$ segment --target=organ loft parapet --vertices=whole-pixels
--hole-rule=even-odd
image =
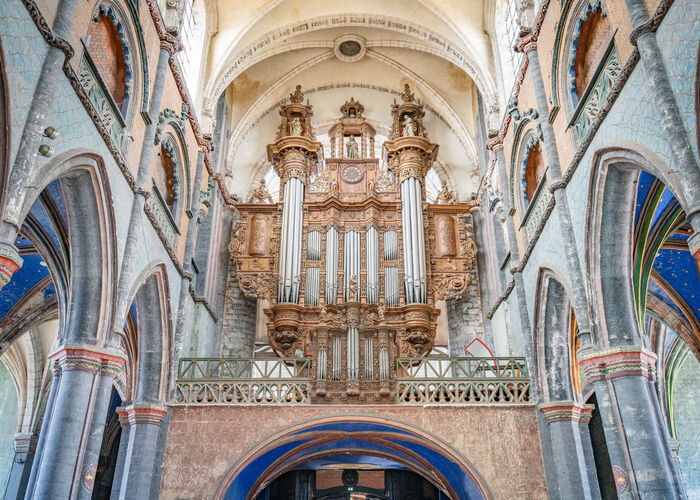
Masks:
[[[268,145],[268,155],[280,177],[280,200],[272,205],[263,193],[255,193],[250,199],[258,202],[236,205],[242,217],[230,246],[239,285],[244,295],[263,300],[268,341],[276,355],[287,358],[311,358],[312,400],[319,402],[391,402],[396,397],[395,358],[417,358],[429,355],[434,347],[440,311],[435,301],[459,299],[468,287],[476,258],[476,246],[465,226],[465,216],[476,209],[473,203],[456,203],[454,197],[442,193],[434,203],[427,203],[424,177],[436,159],[438,146],[429,141],[423,125],[424,109],[406,87],[400,104],[391,108],[394,124],[389,140],[384,142],[385,162],[375,155],[376,128],[364,117],[364,106],[352,97],[340,107],[341,117],[329,127],[330,154],[324,160],[322,148],[311,132],[311,106],[303,103],[300,87],[280,111],[282,120],[275,143]]]

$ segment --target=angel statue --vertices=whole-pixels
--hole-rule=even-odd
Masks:
[[[402,137],[416,136],[416,125],[413,119],[409,115],[405,115],[403,122],[403,126]]]

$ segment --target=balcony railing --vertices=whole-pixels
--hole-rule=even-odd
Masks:
[[[189,358],[180,360],[175,395],[175,404],[287,404],[314,403],[315,375],[312,358]],[[396,358],[392,384],[396,387],[396,404],[514,404],[530,402],[530,381],[525,358],[509,357],[472,358]]]
[[[180,360],[175,393],[175,402],[189,404],[283,404],[310,403],[311,373],[311,358],[257,358],[253,359],[239,358],[230,359],[202,358],[196,359],[188,358]]]
[[[528,403],[530,399],[530,381],[525,358],[501,357],[480,358],[472,357],[463,358],[396,358],[396,377],[397,391],[396,402],[402,404],[507,404]]]

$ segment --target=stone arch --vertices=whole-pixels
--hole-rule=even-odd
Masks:
[[[593,338],[600,346],[605,348],[629,345],[643,346],[632,278],[634,216],[636,200],[636,180],[640,170],[644,170],[661,179],[675,196],[677,192],[673,186],[665,182],[663,171],[639,153],[628,149],[612,148],[596,152],[591,175],[587,208],[587,224],[585,238],[585,263],[587,271]],[[682,198],[676,197],[682,205]]]
[[[373,450],[374,456],[393,459],[429,480],[456,500],[471,498],[494,498],[481,475],[471,463],[448,443],[430,433],[395,419],[355,414],[315,418],[291,425],[274,434],[270,435],[249,449],[227,472],[221,480],[214,496],[215,499],[234,498],[254,499],[266,484],[304,461],[304,456],[322,457],[328,455],[329,450],[322,450],[336,443],[349,445],[341,451],[351,454],[364,453],[368,451],[359,445],[345,442],[348,437],[357,436],[358,441],[366,441],[382,451]],[[390,442],[404,441],[424,450],[423,454],[417,453],[398,444],[394,447]],[[442,466],[451,468],[449,474]]]
[[[138,358],[131,363],[135,365],[133,401],[138,402],[154,403],[164,401],[167,393],[169,381],[169,360],[171,348],[171,334],[172,330],[167,277],[167,272],[164,264],[158,264],[143,270],[137,279],[130,295],[133,299],[137,319]]]
[[[59,341],[65,343],[89,344],[107,341],[111,335],[111,322],[113,318],[112,299],[116,290],[116,246],[115,227],[111,191],[104,165],[100,157],[86,150],[74,149],[59,155],[39,171],[34,172],[31,184],[35,189],[25,198],[20,211],[20,227],[24,224],[31,207],[48,185],[59,179],[65,203],[68,238],[68,252],[71,271],[69,275],[67,286],[69,300],[64,312],[59,330]]]
[[[541,397],[546,401],[574,401],[575,395],[572,372],[571,345],[570,312],[572,308],[569,291],[556,274],[552,270],[544,268],[540,270],[537,288],[534,321],[534,362],[537,375],[537,384]]]

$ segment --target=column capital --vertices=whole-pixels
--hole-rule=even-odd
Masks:
[[[489,139],[485,144],[487,149],[496,153],[499,151],[503,151],[504,147],[504,136],[499,134]]]
[[[16,454],[26,454],[32,452],[36,449],[38,438],[35,434],[27,433],[16,433],[13,442],[13,449]]]
[[[144,403],[133,403],[128,405],[118,407],[116,411],[119,416],[119,420],[122,428],[131,427],[138,424],[143,424],[160,426],[167,413],[167,408],[161,405]]]
[[[167,34],[162,37],[160,41],[160,45],[161,49],[164,49],[168,51],[171,57],[180,51],[182,47],[180,42],[178,38]]]
[[[537,35],[533,34],[524,34],[516,43],[516,50],[525,54],[537,49]]]
[[[384,149],[387,159],[388,169],[394,170],[399,185],[406,178],[414,177],[422,181],[436,160],[439,146],[422,137],[410,136],[408,137],[401,137],[392,141],[388,141],[384,143]]]
[[[48,357],[55,377],[70,371],[80,371],[95,374],[99,373],[113,378],[124,388],[126,379],[126,357],[124,353],[113,349],[102,349],[95,346],[85,345],[61,346]]]
[[[557,401],[555,402],[543,403],[538,406],[539,411],[543,414],[544,418],[547,423],[562,421],[569,421],[587,425],[590,420],[591,416],[594,409],[594,405],[584,405],[574,401]]]
[[[641,376],[651,380],[655,379],[656,371],[655,367],[657,358],[654,353],[638,346],[624,346],[587,354],[581,357],[580,364],[588,378],[589,382],[595,382],[603,380],[629,376]]]
[[[14,245],[2,243],[4,244],[0,244],[0,289],[6,285],[11,279],[14,273],[22,267],[23,260],[20,256],[18,251]]]

